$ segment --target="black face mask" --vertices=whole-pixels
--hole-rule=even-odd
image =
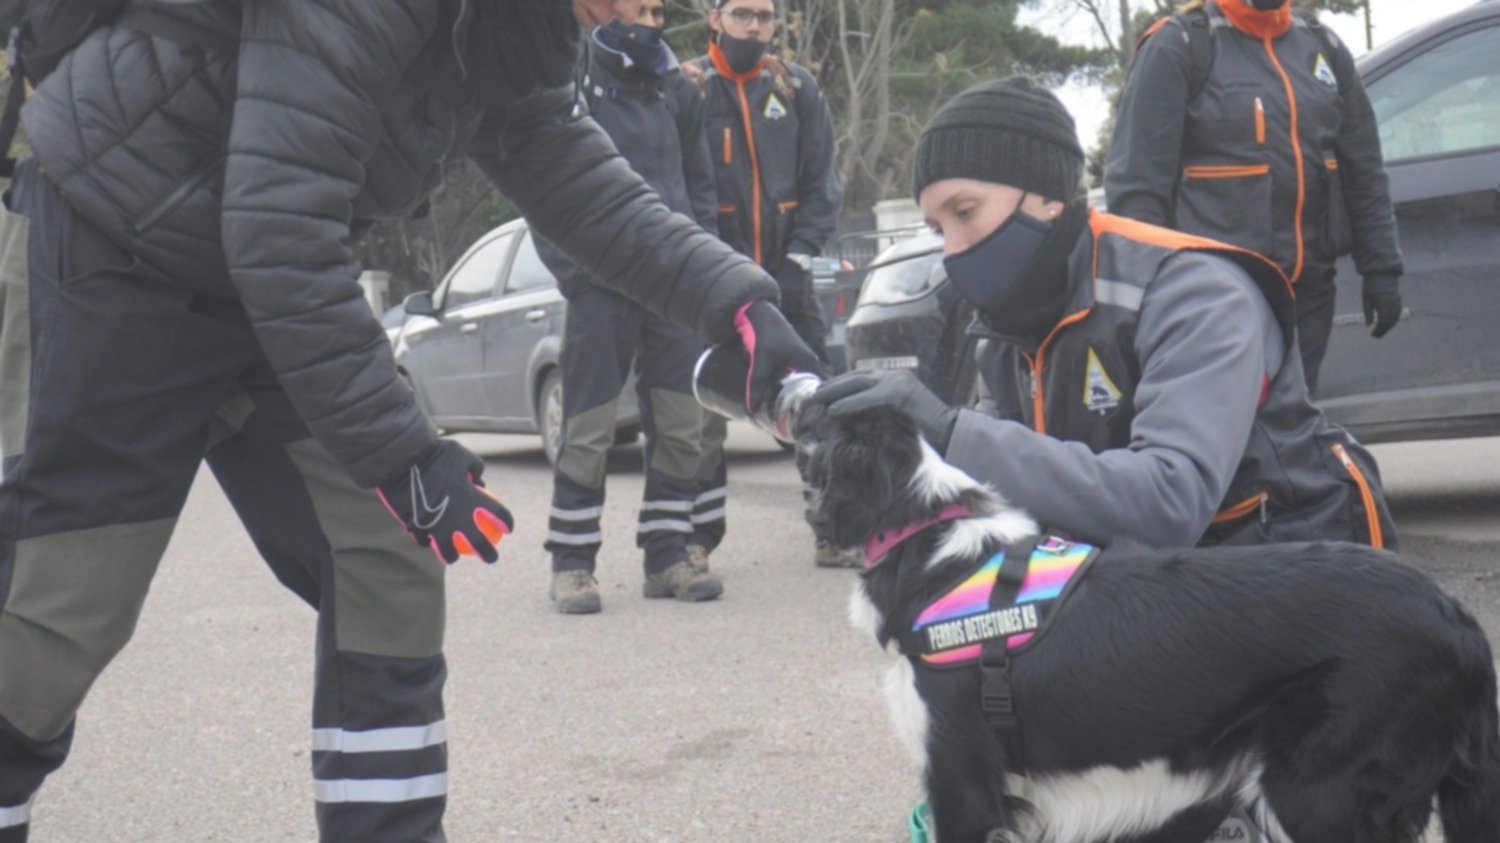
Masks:
[[[628,56],[638,71],[648,75],[663,75],[672,65],[663,37],[663,29],[637,24],[625,24],[619,20],[598,29],[597,40],[606,47]]]
[[[1274,11],[1286,5],[1287,0],[1248,0],[1249,4],[1254,8],[1260,11]]]
[[[1051,226],[1021,211],[1018,206],[1017,210],[989,236],[962,252],[945,258],[944,264],[948,277],[961,296],[989,319],[999,329],[1016,320],[1008,319],[1012,311],[1020,300],[1030,298],[1020,284],[1051,232]]]
[[[743,74],[755,69],[765,55],[769,45],[756,39],[741,39],[730,36],[726,33],[720,33],[718,37],[718,45],[731,69],[738,73]]]

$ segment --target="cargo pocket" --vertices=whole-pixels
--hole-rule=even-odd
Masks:
[[[13,457],[23,453],[25,446],[25,428],[29,407],[29,388],[31,361],[28,263],[27,258],[29,218],[0,207],[0,456]]]
[[[1348,487],[1349,528],[1353,539],[1379,549],[1395,550],[1397,545],[1393,523],[1384,498],[1378,467],[1372,455],[1343,429],[1336,427],[1317,436],[1334,475]]]
[[[1324,248],[1330,256],[1336,258],[1349,254],[1352,249],[1352,226],[1343,192],[1338,160],[1330,154],[1325,156],[1320,172],[1322,172],[1327,206],[1327,218],[1324,224]]]
[[[1263,254],[1269,254],[1272,241],[1271,208],[1271,181],[1269,164],[1234,165],[1198,164],[1185,167],[1178,188],[1176,207],[1176,226],[1183,232],[1213,238]]]

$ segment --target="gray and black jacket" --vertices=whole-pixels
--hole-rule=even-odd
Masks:
[[[1124,90],[1106,162],[1104,182],[1110,212],[1249,248],[1275,260],[1295,284],[1304,277],[1330,277],[1335,259],[1351,251],[1361,275],[1401,274],[1402,263],[1375,118],[1349,50],[1311,15],[1291,14],[1289,27],[1279,35],[1257,35],[1237,28],[1215,1],[1201,11],[1176,15],[1141,44]],[[1194,56],[1193,39],[1207,37],[1211,48],[1207,71]]]
[[[621,155],[670,210],[688,217],[716,236],[716,190],[704,126],[704,99],[697,85],[683,75],[675,55],[670,58],[672,68],[662,77],[647,75],[631,67],[628,57],[603,45],[594,34],[586,40],[579,92],[593,120],[604,130]],[[571,299],[591,277],[548,244],[538,242],[539,254],[558,280],[559,290]]]
[[[960,411],[945,457],[1035,516],[1039,522],[1085,541],[1106,544],[1125,539],[1157,547],[1348,539],[1394,548],[1395,541],[1373,459],[1345,432],[1329,423],[1308,398],[1293,334],[1292,298],[1285,277],[1259,255],[1096,211],[1068,257],[1066,313],[1038,348],[1028,349],[982,328],[978,359],[982,400],[978,411]]]
[[[843,191],[834,157],[833,123],[828,106],[811,72],[798,65],[769,56],[760,68],[741,75],[731,69],[714,42],[706,55],[690,62],[706,96],[706,121],[709,150],[717,172],[718,227],[721,238],[775,275],[789,252],[816,256],[835,231]]]
[[[495,0],[502,8],[478,8],[473,0],[214,0],[188,4],[135,0],[122,21],[93,33],[45,80],[23,110],[25,127],[41,166],[75,208],[132,253],[200,294],[241,302],[282,385],[313,432],[361,484],[375,485],[406,469],[435,442],[435,432],[395,373],[391,349],[361,293],[351,242],[366,220],[413,211],[435,187],[443,157],[469,153],[543,236],[630,298],[713,341],[733,339],[732,314],[745,300],[776,297],[775,282],[695,224],[672,214],[627,166],[592,120],[576,116],[571,82],[577,29],[564,5]],[[238,43],[238,54],[155,36],[132,24],[132,14],[168,14]],[[501,84],[478,84],[469,73],[483,62],[502,68]],[[474,49],[479,35],[500,43],[500,49]],[[498,17],[504,27],[470,25],[486,15]]]

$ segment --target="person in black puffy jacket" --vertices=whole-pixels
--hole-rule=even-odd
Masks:
[[[320,612],[311,756],[322,840],[441,841],[446,788],[442,564],[472,553],[493,562],[511,516],[482,482],[483,462],[455,442],[440,439],[396,373],[390,346],[361,293],[351,243],[373,218],[413,212],[436,184],[445,157],[470,154],[547,240],[618,292],[712,342],[754,341],[747,401],[761,401],[779,368],[817,366],[775,307],[775,281],[692,222],[667,210],[576,105],[571,79],[579,24],[635,17],[633,0],[578,0],[569,6],[510,0],[136,0],[119,20],[88,35],[39,86],[21,115],[35,155],[20,164],[7,197],[0,360],[4,467],[0,495],[0,842],[26,839],[33,795],[68,753],[77,709],[95,679],[130,637],[151,579],[200,464],[206,459],[276,576]]]

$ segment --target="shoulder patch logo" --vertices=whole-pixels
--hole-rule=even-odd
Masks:
[[[769,95],[763,114],[769,120],[776,121],[782,119],[788,114],[787,110],[777,95],[773,93]]]
[[[1338,84],[1338,80],[1324,56],[1320,51],[1317,55],[1313,69],[1315,77],[1321,82],[1331,88],[1337,88]]]
[[[1105,371],[1101,361],[1094,349],[1089,348],[1083,398],[1083,403],[1090,412],[1104,414],[1118,407],[1122,393]]]

